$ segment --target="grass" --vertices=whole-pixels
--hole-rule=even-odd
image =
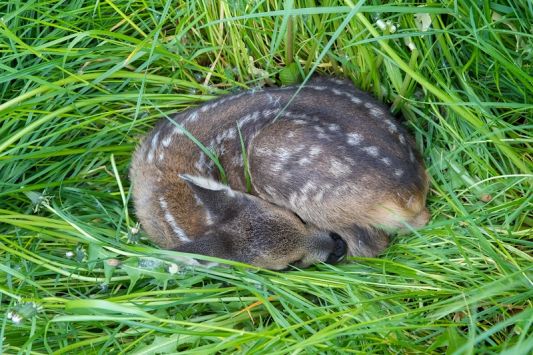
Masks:
[[[380,6],[377,1],[237,1],[110,1],[13,0],[0,2],[0,311],[0,352],[29,354],[56,353],[243,353],[344,353],[527,354],[533,352],[532,263],[533,240],[531,151],[532,109],[533,8],[530,2],[517,0],[416,2],[398,1]],[[427,228],[398,238],[380,258],[355,258],[339,266],[318,265],[306,270],[271,272],[229,262],[231,267],[206,269],[172,264],[172,252],[155,249],[138,229],[132,209],[127,171],[133,147],[156,120],[229,91],[304,78],[311,72],[348,77],[403,115],[425,158],[432,180],[429,202],[433,217]],[[417,21],[429,17],[432,25],[424,32]]]

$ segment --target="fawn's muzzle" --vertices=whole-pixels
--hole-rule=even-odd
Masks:
[[[331,233],[330,235],[334,242],[334,245],[333,250],[328,257],[326,261],[326,263],[331,264],[335,264],[343,260],[347,252],[347,245],[345,241],[339,235],[335,233]]]

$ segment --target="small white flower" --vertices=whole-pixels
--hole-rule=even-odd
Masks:
[[[383,31],[387,28],[387,26],[385,22],[383,20],[379,19],[376,22],[376,24],[378,27],[379,28]]]
[[[388,20],[386,23],[387,27],[389,31],[389,33],[395,33],[397,28],[392,22],[393,21]]]
[[[7,319],[12,319],[13,315],[13,312],[9,311],[7,314]]]
[[[136,225],[135,227],[132,227],[131,230],[131,234],[135,235],[135,234],[139,233],[139,229]]]
[[[70,251],[67,251],[65,254],[66,257],[70,259],[71,258],[75,255],[74,252]]]
[[[172,262],[168,268],[168,272],[173,275],[174,274],[176,274],[179,270],[179,268],[177,264],[173,263]]]
[[[427,31],[431,25],[432,21],[430,15],[427,13],[418,13],[414,15],[415,19],[415,22],[417,26],[418,29],[423,32]]]
[[[20,315],[16,314],[12,314],[12,315],[11,319],[13,323],[17,324],[17,325],[21,323],[23,319]]]
[[[410,50],[410,51],[414,51],[416,49],[416,45],[415,44],[412,40],[411,37],[406,37],[405,39],[404,37],[404,42]]]
[[[393,24],[391,20],[387,20],[386,22],[380,19],[379,18],[376,22],[377,27],[381,30],[385,32],[392,33],[396,32],[397,28],[398,27],[394,24]]]

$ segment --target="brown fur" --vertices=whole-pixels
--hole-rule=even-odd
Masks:
[[[209,158],[172,122],[163,119],[141,143],[134,154],[130,172],[137,215],[147,233],[162,247],[238,260],[273,269],[281,269],[290,264],[306,266],[339,253],[343,243],[330,239],[331,232],[340,235],[347,244],[349,255],[374,256],[381,252],[388,244],[387,231],[417,229],[427,223],[430,215],[425,206],[428,187],[428,178],[423,162],[406,130],[389,114],[387,108],[369,96],[358,91],[349,82],[319,78],[310,83],[295,96],[296,87],[280,88],[223,97],[195,109],[179,113],[173,119],[206,146],[216,152],[229,178],[229,188],[213,183],[220,180],[219,172]],[[246,195],[241,146],[237,126],[240,130],[247,150],[253,190]]]

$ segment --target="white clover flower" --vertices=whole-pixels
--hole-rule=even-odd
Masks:
[[[18,325],[22,322],[23,318],[23,317],[17,314],[12,314],[11,321],[12,319],[12,322],[16,324],[17,325]]]
[[[378,19],[376,22],[377,27],[381,30],[385,32],[391,33],[395,33],[397,29],[397,25],[393,24],[391,20],[387,20],[386,22],[381,19]]]
[[[420,31],[425,32],[428,30],[431,25],[432,21],[430,15],[427,13],[418,13],[414,15],[414,16],[417,27]]]
[[[389,33],[395,33],[397,29],[397,27],[391,22],[393,21],[388,20],[386,23]]]
[[[413,50],[417,49],[417,48],[415,44],[411,38],[412,37],[408,37],[404,38],[404,43],[406,44],[410,51],[415,51]]]
[[[75,255],[74,252],[70,251],[67,251],[65,254],[66,257],[70,259],[71,258]]]
[[[38,312],[42,310],[42,306],[34,302],[23,302],[15,305],[11,311],[6,313],[7,319],[10,319],[13,323],[17,325],[21,324],[24,319],[30,319],[36,316]]]
[[[172,262],[168,268],[168,272],[172,275],[176,274],[179,270],[179,268],[177,264],[173,263]]]
[[[379,26],[377,27],[383,31],[386,30],[387,26],[385,22],[383,20],[379,19],[376,21],[376,25]]]

